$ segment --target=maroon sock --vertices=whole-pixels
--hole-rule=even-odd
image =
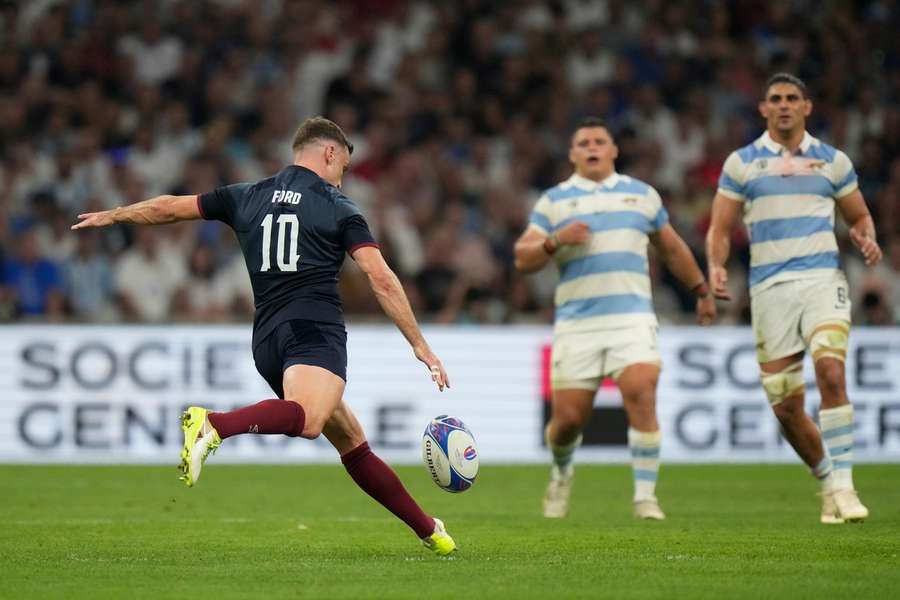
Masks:
[[[393,470],[372,452],[367,442],[363,443],[342,456],[341,460],[349,474],[360,488],[412,528],[420,539],[433,534],[435,525],[433,518],[424,513],[405,489]]]
[[[271,434],[282,434],[298,438],[302,433],[306,418],[305,413],[301,405],[295,402],[276,399],[266,400],[228,412],[221,413],[209,412],[208,418],[211,425],[215,428],[222,439],[230,437],[234,435],[248,433]]]

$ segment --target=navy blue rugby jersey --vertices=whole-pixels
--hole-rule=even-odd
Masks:
[[[307,168],[290,165],[274,176],[255,183],[240,183],[221,187],[198,196],[198,207],[204,219],[222,221],[235,231],[250,275],[255,303],[253,346],[257,345],[280,323],[294,319],[304,319],[330,323],[343,323],[343,313],[338,288],[338,274],[343,263],[345,252],[350,253],[363,246],[377,246],[368,225],[356,205],[338,189]]]

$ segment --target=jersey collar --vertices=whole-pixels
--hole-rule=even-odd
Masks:
[[[609,176],[598,182],[579,175],[575,173],[566,181],[571,185],[587,191],[593,191],[600,187],[613,188],[618,182],[620,178],[619,174],[617,172],[613,171]]]
[[[776,154],[781,154],[785,151],[785,147],[773,140],[767,130],[758,140],[759,144]],[[808,152],[810,148],[813,144],[818,144],[818,140],[812,136],[806,131],[805,131],[799,147],[800,152],[804,154]]]

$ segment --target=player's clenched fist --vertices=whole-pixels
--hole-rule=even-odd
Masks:
[[[581,221],[574,221],[559,229],[556,233],[556,237],[561,245],[576,245],[584,243],[589,239],[590,233],[590,225]]]

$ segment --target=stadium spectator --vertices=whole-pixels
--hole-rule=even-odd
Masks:
[[[183,51],[182,42],[179,38],[165,33],[158,19],[154,15],[142,14],[139,34],[129,33],[122,37],[118,44],[118,51],[130,60],[131,72],[138,83],[148,85],[158,85],[172,78],[180,69]]]
[[[177,292],[186,281],[186,269],[180,253],[162,240],[160,232],[147,228],[139,228],[136,234],[135,245],[120,256],[114,268],[114,285],[121,311],[125,317],[142,321],[159,322],[166,320],[172,309],[172,302]]]
[[[96,231],[76,236],[77,248],[71,260],[66,263],[65,274],[65,287],[68,303],[68,310],[77,319],[87,321],[113,321],[118,315],[113,302],[114,293],[112,268],[106,256],[98,251],[99,236]]]
[[[187,279],[186,284],[178,290],[173,300],[175,304],[174,311],[179,320],[192,321],[213,321],[221,319],[225,312],[226,304],[226,299],[221,297],[215,281],[215,267],[213,255],[209,247],[199,243],[190,253]]]
[[[3,294],[15,307],[18,314],[24,317],[33,317],[46,316],[50,318],[60,318],[63,313],[63,279],[57,265],[40,254],[34,230],[29,228],[19,234],[15,241],[15,255],[5,260],[3,267],[2,280]]]

